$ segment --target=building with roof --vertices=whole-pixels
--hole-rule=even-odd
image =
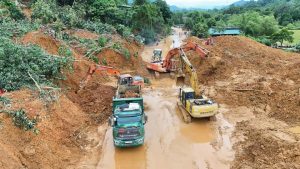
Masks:
[[[209,31],[208,30],[210,36],[225,36],[227,35],[236,36],[241,34],[241,30],[238,28],[225,28],[222,30],[221,31],[216,29],[217,28],[210,28]]]

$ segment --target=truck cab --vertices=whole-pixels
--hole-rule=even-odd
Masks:
[[[129,147],[142,145],[144,142],[144,138],[145,132],[144,125],[145,125],[147,121],[147,117],[144,112],[143,107],[139,102],[141,102],[137,100],[133,99],[132,100],[128,102],[128,101],[123,102],[117,99],[114,103],[114,108],[113,115],[110,117],[109,122],[112,127],[113,127],[113,131],[114,145],[118,147]]]

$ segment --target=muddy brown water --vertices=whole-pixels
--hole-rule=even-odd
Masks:
[[[145,128],[145,145],[133,148],[116,148],[113,144],[112,129],[110,128],[107,130],[103,145],[103,151],[101,159],[97,166],[100,169],[184,169],[223,169],[230,168],[230,163],[233,159],[234,155],[230,138],[234,127],[223,117],[222,113],[218,114],[216,121],[210,121],[207,119],[193,119],[191,124],[184,123],[177,107],[178,88],[174,79],[169,78],[168,75],[164,75],[158,80],[153,79],[150,87],[143,89],[143,96],[146,109],[145,112],[148,116],[148,122]],[[176,29],[176,34],[168,37],[166,43],[161,42],[159,45],[164,51],[164,52],[170,48],[170,42],[173,39],[178,40],[181,38],[176,36],[181,29]],[[155,46],[146,47],[143,56],[144,60],[149,60],[146,55],[150,55]]]
[[[178,89],[175,84],[175,81],[169,78],[165,78],[160,80],[154,80],[151,88],[144,89],[143,97],[147,108],[145,112],[150,119],[146,125],[145,145],[134,148],[118,148],[114,147],[111,128],[107,131],[104,143],[103,154],[102,158],[98,166],[101,169],[178,169],[187,168],[192,169],[221,168],[225,169],[230,167],[230,162],[234,156],[231,146],[230,138],[231,132],[225,132],[229,129],[233,129],[233,126],[228,122],[219,114],[216,121],[210,121],[207,119],[193,119],[192,123],[188,124],[184,123],[178,110],[176,103]]]

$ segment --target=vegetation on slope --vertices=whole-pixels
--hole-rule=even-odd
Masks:
[[[293,40],[292,32],[286,33],[285,29],[287,30],[296,29],[300,29],[300,2],[296,0],[260,0],[256,1],[251,1],[247,2],[242,5],[232,5],[226,8],[218,10],[199,11],[179,12],[175,13],[172,17],[173,24],[183,24],[187,28],[191,30],[193,35],[201,37],[205,37],[208,36],[208,28],[214,27],[221,30],[227,27],[239,27],[246,36],[250,36],[267,45],[275,44],[277,42],[288,41],[296,43],[300,43],[300,42]]]

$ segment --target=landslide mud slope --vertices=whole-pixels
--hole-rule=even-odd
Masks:
[[[41,132],[37,135],[30,132],[23,131],[13,125],[10,118],[0,112],[0,168],[94,168],[101,157],[101,150],[103,138],[107,127],[105,123],[108,117],[111,113],[111,106],[112,98],[115,92],[115,86],[105,85],[111,79],[104,73],[95,73],[92,78],[85,88],[78,92],[80,82],[84,79],[89,68],[94,63],[88,59],[73,46],[61,40],[52,37],[42,30],[31,32],[20,39],[21,43],[25,45],[31,44],[38,45],[48,53],[54,55],[59,55],[59,49],[61,45],[69,47],[75,60],[73,67],[73,71],[69,72],[65,71],[63,72],[66,76],[66,80],[56,82],[61,89],[59,100],[46,106],[41,100],[37,92],[26,89],[5,94],[4,96],[12,100],[11,110],[23,109],[27,112],[29,117],[38,117],[38,127]],[[98,56],[105,57],[108,65],[118,68],[121,72],[126,71],[143,74],[141,58],[137,55],[141,47],[136,44],[131,44],[122,38],[122,45],[129,46],[130,60],[124,60],[125,56],[110,49],[98,52]],[[74,34],[80,38],[95,39],[100,36],[94,33],[84,30],[75,30]]]
[[[203,84],[202,88],[206,94],[218,101],[218,103],[230,106],[233,111],[225,116],[229,118],[243,116],[243,113],[235,113],[234,108],[239,106],[243,106],[249,109],[255,116],[255,118],[237,123],[234,139],[238,140],[235,145],[236,155],[232,168],[299,168],[300,161],[299,154],[300,143],[299,142],[299,135],[289,131],[291,127],[299,126],[300,116],[300,95],[299,91],[300,85],[300,54],[289,53],[265,46],[245,37],[218,37],[214,39],[214,45],[204,47],[210,50],[209,57],[203,60],[196,57],[192,51],[189,55],[192,61],[197,70],[199,81]],[[195,42],[203,45],[203,41],[193,37],[187,40]]]

